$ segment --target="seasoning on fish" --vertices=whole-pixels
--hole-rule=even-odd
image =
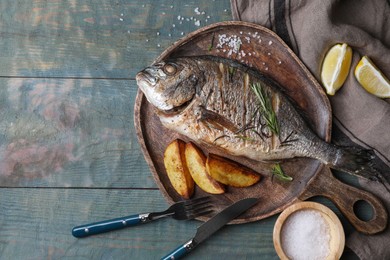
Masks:
[[[257,161],[276,160],[298,157],[307,157],[317,159],[335,169],[369,178],[375,178],[370,169],[371,161],[374,157],[372,151],[355,148],[342,148],[324,141],[314,134],[276,82],[254,70],[232,60],[211,56],[198,56],[178,58],[156,63],[138,73],[136,77],[137,83],[149,102],[156,108],[156,112],[164,126],[188,137],[198,144],[205,143],[215,145],[233,155],[246,157]]]

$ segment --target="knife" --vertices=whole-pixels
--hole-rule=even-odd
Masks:
[[[247,198],[239,201],[226,208],[203,224],[198,228],[196,233],[194,237],[185,243],[181,245],[171,252],[162,258],[162,260],[174,259],[178,259],[184,256],[190,252],[199,244],[220,229],[226,224],[253,206],[258,202],[259,198]]]

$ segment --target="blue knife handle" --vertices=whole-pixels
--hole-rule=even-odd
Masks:
[[[184,256],[190,252],[195,246],[192,239],[187,242],[181,245],[171,252],[165,256],[160,259],[162,260],[171,260],[178,259]]]
[[[72,235],[75,237],[80,238],[107,232],[124,228],[131,226],[134,226],[139,224],[148,222],[148,214],[135,214],[137,215],[132,215],[124,217],[107,220],[93,223],[79,226],[72,228]]]

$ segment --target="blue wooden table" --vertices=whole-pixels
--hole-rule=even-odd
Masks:
[[[71,236],[71,228],[80,224],[142,212],[165,209],[168,205],[155,184],[137,141],[133,120],[134,105],[137,89],[134,74],[150,63],[169,45],[190,32],[208,24],[231,19],[229,0],[167,1],[100,0],[96,1],[77,0],[23,1],[3,0],[0,5],[0,214],[0,259],[157,259],[193,236],[201,222],[166,219],[154,223],[83,239],[77,239]],[[272,240],[272,231],[277,216],[257,222],[226,227],[189,255],[187,259],[277,259]],[[322,200],[339,215],[348,233],[352,229],[331,203]],[[348,251],[344,257],[351,257]]]

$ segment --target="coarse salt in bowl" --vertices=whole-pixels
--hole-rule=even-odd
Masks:
[[[274,246],[278,256],[282,259],[290,259],[294,260],[309,259],[313,260],[318,259],[339,259],[343,252],[345,243],[345,236],[342,224],[334,212],[327,207],[319,203],[313,202],[299,202],[290,206],[281,213],[275,224],[273,234]]]

